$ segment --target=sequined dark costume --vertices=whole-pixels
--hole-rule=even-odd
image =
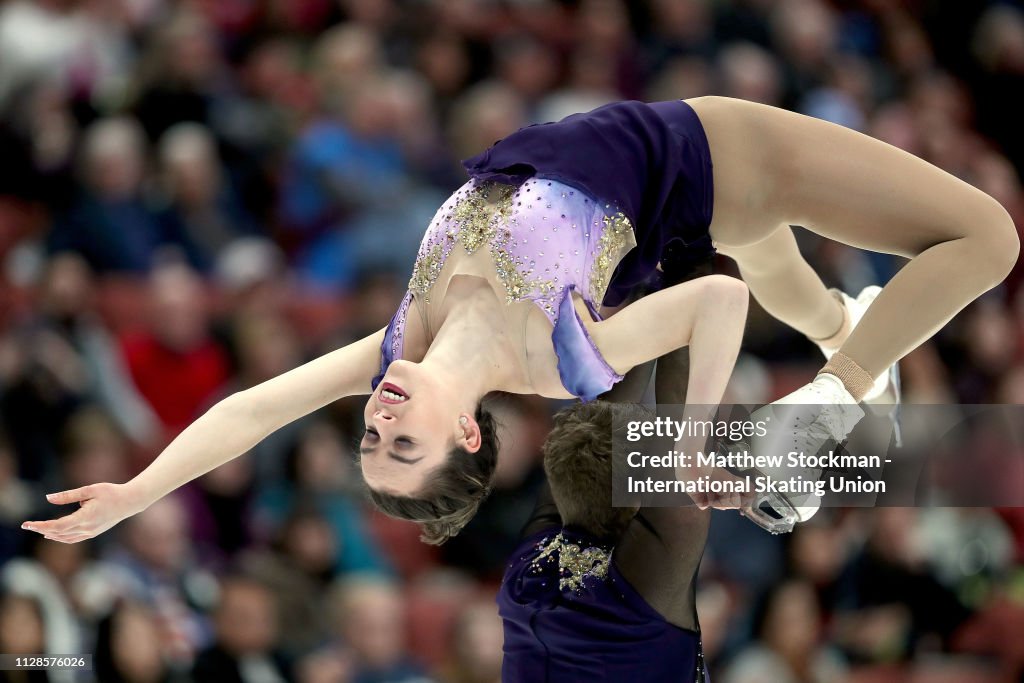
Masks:
[[[700,260],[714,252],[708,232],[712,206],[712,180],[710,154],[704,132],[693,110],[681,101],[657,103],[620,102],[553,123],[525,127],[464,164],[472,179],[450,197],[436,214],[423,239],[406,295],[388,328],[382,348],[381,373],[372,381],[375,388],[393,359],[402,358],[405,321],[414,296],[426,302],[451,250],[488,248],[509,303],[527,300],[539,305],[553,325],[552,339],[562,383],[571,394],[591,401],[622,378],[605,362],[575,311],[570,293],[576,290],[596,321],[601,304],[618,305],[638,286],[649,287],[667,253],[676,258]]]
[[[653,609],[621,574],[612,560],[613,548],[573,529],[556,527],[527,538],[514,553],[496,600],[505,626],[502,683],[623,683],[636,681],[646,683],[708,683],[698,633],[672,625]]]

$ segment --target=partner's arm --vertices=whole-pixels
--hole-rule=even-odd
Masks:
[[[699,629],[695,606],[695,581],[707,536],[711,512],[696,506],[648,507],[640,509],[618,543],[614,556],[617,567],[643,598],[669,622],[684,628]],[[685,388],[689,377],[689,349],[680,348],[660,357],[657,362],[655,397],[659,405],[680,405],[686,402]]]
[[[647,296],[627,306],[606,320],[594,325],[594,339],[603,356],[616,371],[620,373],[684,347],[689,349],[689,375],[686,381],[686,403],[696,406],[717,406],[723,395],[737,357],[745,324],[748,301],[748,290],[742,281],[724,275],[711,275],[678,284]]]
[[[723,396],[737,358],[745,325],[748,296],[746,286],[740,281],[726,276],[712,275],[683,282],[643,298],[621,310],[597,326],[596,339],[607,360],[615,369],[626,368],[660,356],[657,384],[658,404],[686,402],[682,419],[704,420],[711,419]],[[734,508],[742,505],[741,496],[694,493],[690,495],[700,507]],[[676,471],[680,480],[696,480],[706,475],[729,477],[728,473],[688,467]],[[706,449],[707,444],[700,435],[686,436],[674,445],[677,450],[689,452]],[[688,363],[671,353],[686,346]]]
[[[125,518],[139,512],[174,489],[247,451],[273,431],[342,397],[370,392],[371,379],[379,369],[381,344],[384,334],[383,330],[253,387],[233,394],[220,401],[181,433],[144,471],[125,484],[99,483],[46,496],[50,502],[59,505],[81,502],[81,507],[70,515],[55,520],[27,522],[22,527],[59,541],[75,542],[96,536]]]

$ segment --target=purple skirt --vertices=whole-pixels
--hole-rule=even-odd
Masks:
[[[621,304],[637,286],[649,286],[665,253],[696,263],[710,258],[715,252],[709,235],[713,206],[713,181],[711,155],[704,129],[692,107],[680,100],[646,104],[636,100],[614,103],[552,123],[530,125],[501,140],[482,153],[462,162],[471,177],[519,185],[529,177],[554,179],[586,192],[596,201],[615,206],[633,222],[637,245],[621,262],[612,277],[603,304],[613,306]]]

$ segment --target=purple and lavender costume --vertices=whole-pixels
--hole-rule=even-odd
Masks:
[[[599,353],[572,305],[571,291],[576,290],[596,321],[600,304],[619,305],[638,287],[649,285],[667,250],[682,251],[697,261],[714,252],[709,233],[713,200],[711,158],[703,128],[692,108],[681,100],[648,104],[632,101],[612,104],[550,124],[538,124],[521,129],[463,164],[472,178],[438,210],[423,239],[405,297],[385,333],[380,374],[372,380],[375,389],[393,359],[402,358],[405,321],[414,295],[426,301],[448,255],[457,247],[471,252],[484,247],[490,252],[509,303],[528,300],[539,306],[553,324],[552,338],[562,384],[573,395],[586,401],[594,399],[621,379]]]

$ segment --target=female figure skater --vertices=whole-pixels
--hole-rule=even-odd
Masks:
[[[693,405],[712,405],[706,386],[733,364],[721,349],[732,346],[729,309],[745,305],[747,290],[734,279],[711,276],[667,287],[601,320],[600,305],[616,306],[673,260],[700,261],[719,249],[736,260],[753,294],[770,313],[818,342],[831,358],[815,379],[784,402],[852,406],[868,394],[877,378],[980,294],[1002,281],[1016,260],[1019,240],[1009,215],[993,198],[911,155],[848,129],[778,109],[724,97],[653,103],[623,102],[518,131],[465,164],[472,179],[440,208],[423,240],[407,294],[387,329],[221,402],[182,433],[143,473],[124,485],[98,484],[49,496],[57,504],[81,502],[81,509],[62,519],[26,525],[57,540],[76,541],[94,536],[178,486],[243,452],[276,428],[343,396],[374,390],[364,412],[367,428],[361,446],[363,472],[375,501],[387,513],[425,523],[425,540],[439,543],[462,528],[486,493],[495,462],[494,424],[478,406],[485,393],[496,390],[589,399],[608,389],[632,367],[689,343],[691,366],[687,397]],[[860,318],[850,299],[834,298],[800,256],[789,227],[792,223],[857,247],[912,257]],[[784,428],[814,439],[843,438],[850,422],[823,411],[810,425],[801,419]]]

